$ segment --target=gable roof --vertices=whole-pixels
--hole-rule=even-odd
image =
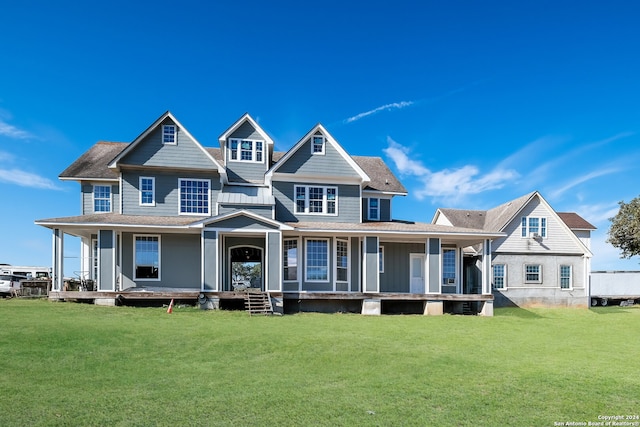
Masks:
[[[333,137],[324,127],[322,124],[317,124],[305,135],[289,150],[267,171],[265,175],[269,181],[278,168],[287,162],[305,143],[308,140],[319,131],[323,134],[326,140],[354,170],[361,179],[363,183],[369,184],[371,180],[369,176],[364,171],[355,161]]]
[[[118,180],[119,176],[116,171],[107,167],[110,161],[118,155],[128,144],[121,142],[113,142],[99,141],[90,148],[69,166],[59,175],[59,179],[64,180],[92,179],[105,180]]]
[[[224,132],[218,138],[221,148],[226,146],[226,139],[234,133],[242,125],[247,122],[257,131],[262,134],[265,139],[265,143],[269,145],[269,146],[273,146],[275,144],[271,138],[257,122],[247,113],[245,113],[233,124]]]
[[[110,168],[118,169],[118,163],[140,143],[167,118],[171,119],[181,130],[187,137],[193,141],[196,145],[214,164],[220,174],[225,174],[225,171],[222,165],[210,155],[208,151],[199,143],[177,119],[173,116],[171,112],[168,111],[163,114],[143,132],[136,138],[123,150],[107,165]]]
[[[576,213],[570,212],[557,212],[558,215],[562,220],[570,229],[575,230],[593,230],[598,229]]]
[[[382,158],[378,157],[360,156],[351,156],[357,164],[358,164],[371,180],[364,189],[365,190],[375,191],[394,194],[405,195],[407,194],[407,190],[391,171]]]

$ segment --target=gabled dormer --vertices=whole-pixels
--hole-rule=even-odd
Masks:
[[[227,172],[228,183],[263,185],[265,173],[270,168],[273,151],[274,142],[249,114],[247,112],[219,137],[220,146],[223,159]]]

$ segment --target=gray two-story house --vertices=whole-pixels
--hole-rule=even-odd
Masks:
[[[64,298],[64,235],[80,237],[82,249],[82,275],[97,285],[90,297],[106,301],[141,290],[169,295],[190,290],[201,297],[232,298],[238,289],[249,287],[266,292],[294,308],[314,301],[341,307],[373,302],[374,312],[385,304],[423,305],[425,315],[458,310],[461,303],[472,303],[477,312],[492,315],[491,265],[491,241],[505,233],[463,227],[396,220],[392,217],[394,198],[408,193],[380,157],[351,156],[321,124],[316,125],[286,152],[274,152],[274,142],[252,117],[246,113],[219,136],[219,148],[203,147],[171,113],[167,111],[130,143],[98,142],[62,172],[59,179],[79,182],[83,209],[78,216],[43,219],[35,223],[53,230],[53,296]],[[463,248],[475,245],[485,249],[476,256],[465,256]]]

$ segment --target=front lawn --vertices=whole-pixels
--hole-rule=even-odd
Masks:
[[[0,299],[0,359],[2,363],[0,411],[0,426],[152,425],[305,425],[455,426],[488,425],[551,426],[555,423],[600,421],[598,416],[640,415],[640,307],[610,307],[591,309],[497,309],[493,318],[470,316],[365,316],[350,314],[301,314],[278,317],[249,316],[241,311],[204,311],[190,307],[176,307],[171,315],[162,308],[107,307],[42,300]]]

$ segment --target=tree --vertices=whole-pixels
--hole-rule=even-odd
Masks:
[[[628,204],[623,201],[618,202],[620,207],[619,211],[614,217],[610,218],[611,224],[609,229],[607,242],[621,250],[621,258],[630,258],[635,255],[640,255],[640,196],[635,198]]]

